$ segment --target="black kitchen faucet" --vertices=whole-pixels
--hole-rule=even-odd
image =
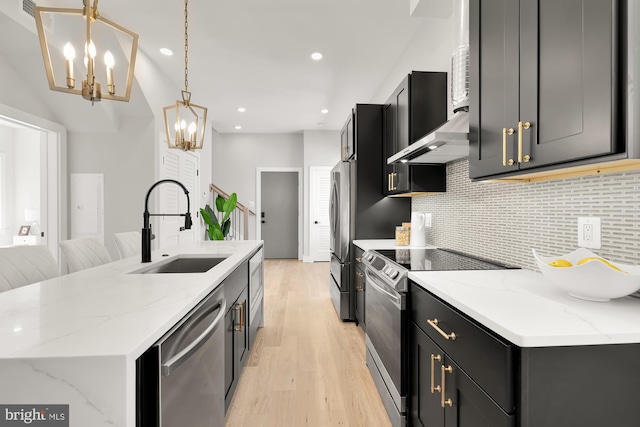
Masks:
[[[148,191],[145,199],[144,224],[142,231],[142,263],[151,262],[151,245],[152,235],[150,221],[150,216],[185,216],[185,226],[180,228],[181,231],[191,228],[192,222],[190,214],[189,192],[185,186],[178,181],[170,179],[165,179],[159,181],[152,185]],[[179,185],[183,190],[187,198],[187,212],[184,214],[150,214],[148,210],[148,202],[150,194],[155,187],[164,183],[173,183]]]

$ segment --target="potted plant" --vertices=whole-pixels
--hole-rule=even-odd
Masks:
[[[224,240],[229,232],[231,224],[231,220],[230,216],[232,211],[236,208],[237,202],[237,197],[236,193],[232,193],[228,199],[220,195],[216,197],[215,204],[217,215],[208,204],[203,208],[199,209],[203,220],[207,225],[207,234],[210,240]],[[219,219],[218,215],[222,215],[222,219]]]

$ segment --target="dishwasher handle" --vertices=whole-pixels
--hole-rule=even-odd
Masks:
[[[195,340],[165,363],[161,364],[161,371],[163,376],[170,376],[173,372],[177,368],[197,351],[213,333],[216,328],[223,318],[226,310],[226,301],[223,297],[205,313],[202,317],[208,315],[219,308],[219,312],[211,323]]]

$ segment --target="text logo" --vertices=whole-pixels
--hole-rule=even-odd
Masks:
[[[0,405],[0,427],[34,426],[35,427],[69,427],[69,405],[34,405],[30,404],[20,405],[12,404],[14,405]]]

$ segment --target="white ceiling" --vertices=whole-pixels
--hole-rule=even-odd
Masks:
[[[336,130],[341,128],[351,107],[358,102],[370,102],[391,69],[422,23],[423,18],[411,17],[409,0],[190,0],[189,5],[189,85],[193,102],[208,108],[208,116],[218,132],[299,132],[303,130]],[[140,34],[139,47],[175,84],[175,99],[167,99],[167,105],[177,100],[184,85],[184,1],[118,0],[102,0],[99,4],[100,14]],[[38,0],[38,4],[44,6],[81,8],[83,0]],[[174,52],[174,57],[165,57],[158,52],[161,47],[170,47]],[[325,58],[318,62],[309,58],[313,51],[322,52]],[[240,106],[247,108],[245,114],[235,111]],[[327,115],[319,113],[324,108],[330,110]],[[242,125],[242,131],[235,130],[234,125]],[[447,4],[451,0],[438,0]]]

